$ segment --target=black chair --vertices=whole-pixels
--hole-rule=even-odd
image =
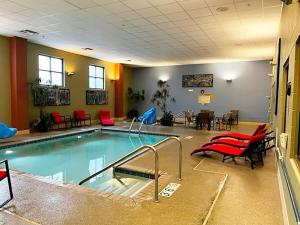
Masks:
[[[201,129],[207,125],[207,129],[210,130],[211,126],[210,117],[210,113],[206,112],[202,112],[198,113],[198,114],[196,118],[196,129],[202,128]]]
[[[13,199],[13,195],[11,181],[9,172],[8,161],[6,160],[2,160],[4,161],[0,161],[0,164],[5,164],[5,170],[0,170],[0,181],[5,180],[3,179],[7,178],[8,184],[10,195],[10,199],[6,200],[5,202],[0,205],[0,209],[1,208],[5,205],[10,201]]]

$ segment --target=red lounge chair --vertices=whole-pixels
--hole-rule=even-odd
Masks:
[[[231,146],[240,148],[244,148],[247,144],[249,140],[242,140],[230,138],[218,138],[220,139],[215,139],[211,141],[211,142],[204,145],[205,146],[213,144],[223,144]],[[264,129],[257,132],[259,133],[256,134],[266,134],[267,128]],[[266,139],[265,142],[266,144],[269,140],[269,136],[268,138],[264,138]],[[253,137],[252,135],[251,137]]]
[[[264,125],[259,125],[256,129],[252,135],[248,135],[240,133],[228,133],[216,136],[211,139],[211,141],[222,138],[232,138],[240,140],[248,140],[252,138],[254,136],[258,134],[258,132],[266,128],[266,124],[262,124]]]
[[[110,111],[106,110],[100,110],[99,113],[99,118],[101,125],[106,126],[113,126],[114,124],[113,120],[110,117]]]
[[[263,159],[262,154],[263,148],[262,144],[265,137],[265,134],[258,134],[258,135],[251,137],[249,141],[245,147],[244,148],[240,148],[227,145],[223,144],[218,144],[210,143],[205,145],[200,148],[194,150],[191,154],[192,155],[196,154],[197,153],[205,153],[208,151],[219,152],[217,153],[223,154],[223,162],[227,159],[232,158],[234,162],[235,161],[235,157],[245,157],[250,160],[251,164],[251,168],[254,169],[254,164],[257,162],[261,162],[262,166],[263,164]]]
[[[65,124],[65,128],[67,128],[67,124],[70,120],[71,122],[71,117],[70,115],[62,116],[61,116],[59,112],[51,112],[51,117],[53,124],[57,124],[58,126],[58,130],[60,127],[59,128],[60,124]]]
[[[0,164],[5,163],[5,170],[0,169],[0,181],[1,181],[6,178],[7,178],[9,190],[10,195],[10,199],[6,200],[5,202],[0,205],[0,209],[1,208],[5,205],[10,201],[13,199],[13,195],[11,181],[9,172],[8,161],[6,160],[2,160],[4,161],[0,161]]]
[[[75,110],[74,113],[74,120],[76,124],[77,127],[80,122],[80,126],[82,124],[82,120],[85,127],[85,121],[89,121],[91,127],[91,118],[90,114],[86,114],[84,110]]]

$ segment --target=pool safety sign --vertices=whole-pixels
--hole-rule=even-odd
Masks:
[[[180,184],[174,183],[170,183],[158,194],[164,197],[171,197],[174,192],[182,185]]]

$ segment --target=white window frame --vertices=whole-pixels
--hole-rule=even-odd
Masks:
[[[92,64],[90,64],[88,68],[89,88],[89,89],[96,90],[105,90],[105,68],[106,67]],[[90,82],[90,78],[94,78],[95,80],[100,79],[102,80],[103,84],[103,88],[96,88],[98,87],[93,88],[91,87]],[[98,68],[102,68],[103,70],[103,78],[99,77],[96,76],[96,70],[97,66]],[[90,67],[95,67],[95,74],[94,76],[90,76]],[[95,85],[97,83],[96,81]]]
[[[50,84],[44,84],[40,83],[40,85],[47,86],[55,86],[52,83],[52,72],[55,73],[61,73],[62,77],[62,84],[60,85],[55,85],[61,87],[65,87],[65,81],[64,64],[64,59],[59,57],[52,56],[43,54],[39,54],[38,57],[38,76],[40,79],[40,71],[45,71],[50,73],[50,76],[51,80]],[[57,59],[63,60],[62,61],[62,72],[52,71],[51,68],[51,60],[52,58]],[[39,56],[48,57],[50,60],[50,70],[48,70],[40,69],[39,60]]]

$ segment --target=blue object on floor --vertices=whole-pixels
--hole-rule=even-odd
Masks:
[[[15,135],[17,131],[17,129],[15,128],[8,128],[5,124],[0,122],[0,139],[10,138],[11,137]]]
[[[145,112],[142,116],[138,117],[139,122],[140,121],[143,121],[144,119],[144,124],[152,124],[156,122],[156,109],[154,108],[150,108],[149,110]]]

